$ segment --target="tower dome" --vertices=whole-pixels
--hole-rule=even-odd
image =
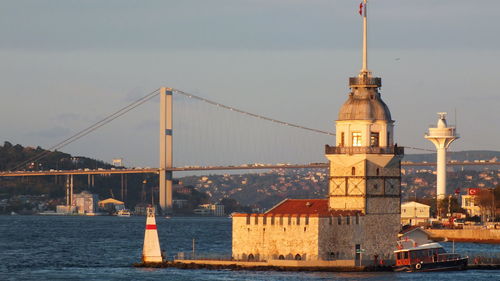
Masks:
[[[341,121],[348,120],[379,120],[388,122],[392,121],[390,112],[388,107],[382,100],[379,93],[373,89],[368,89],[356,88],[349,96],[346,102],[342,106],[339,111],[337,120]]]

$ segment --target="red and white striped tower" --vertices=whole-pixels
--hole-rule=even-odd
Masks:
[[[155,207],[147,207],[147,215],[145,232],[143,248],[142,259],[143,263],[159,263],[163,262],[156,224],[155,217]]]

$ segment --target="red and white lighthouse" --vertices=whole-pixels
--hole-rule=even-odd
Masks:
[[[147,207],[147,215],[145,232],[143,248],[142,259],[143,263],[159,263],[163,262],[156,224],[155,217],[155,207]]]

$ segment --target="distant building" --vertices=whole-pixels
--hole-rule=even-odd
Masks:
[[[123,158],[114,158],[116,159],[112,159],[112,164],[115,166],[119,167],[123,166]]]
[[[134,215],[144,215],[144,217],[147,213],[147,209],[149,205],[150,204],[144,203],[139,203],[135,206],[134,211]]]
[[[82,191],[81,193],[73,195],[72,206],[76,207],[76,212],[79,214],[94,214],[97,212],[98,202],[99,202],[98,195],[94,194],[89,193],[91,192],[86,191]]]
[[[419,225],[428,223],[430,218],[430,206],[413,201],[409,202],[401,204],[401,224],[406,225]]]
[[[76,206],[58,205],[56,207],[56,213],[61,214],[70,214],[78,212],[75,210],[77,210]]]
[[[125,205],[124,202],[117,200],[113,198],[107,198],[109,199],[102,200],[98,202],[98,205],[99,209],[109,212],[113,213],[117,211],[125,209]]]
[[[199,208],[198,208],[193,211],[195,214],[204,215],[221,216],[225,216],[224,205],[216,204],[202,204],[204,205],[200,205]]]
[[[415,226],[411,226],[401,231],[399,235],[400,236],[400,240],[403,246],[406,247],[413,247],[424,244],[432,242],[433,241],[429,239],[430,235],[427,231],[420,227]]]
[[[185,208],[188,204],[188,200],[184,199],[174,199],[173,201],[173,205],[175,208],[180,209]]]
[[[462,208],[466,211],[469,216],[478,216],[485,215],[486,217],[490,217],[494,215],[494,202],[492,202],[492,206],[487,206],[491,208],[483,208],[482,211],[479,198],[480,193],[484,190],[490,190],[492,189],[480,188],[467,188],[467,195],[462,195]]]

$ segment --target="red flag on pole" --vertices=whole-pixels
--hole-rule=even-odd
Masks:
[[[360,3],[359,8],[359,13],[362,17],[363,13],[363,3]]]

